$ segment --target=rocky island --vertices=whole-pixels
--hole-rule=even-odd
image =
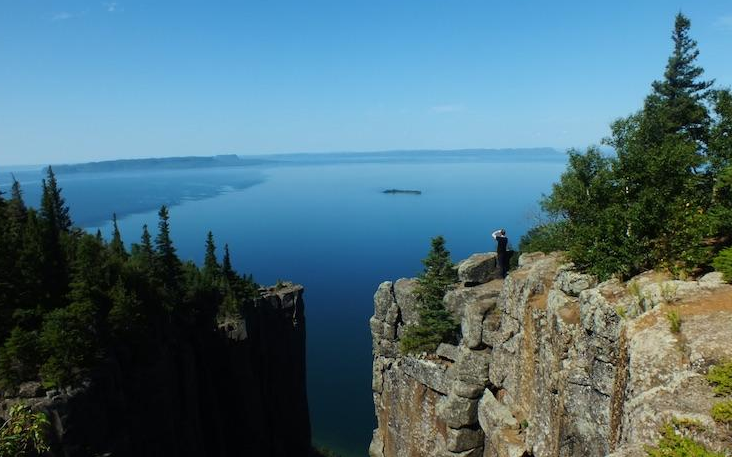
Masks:
[[[402,194],[417,195],[421,195],[423,191],[417,190],[412,190],[392,189],[387,189],[382,192],[382,193],[387,194]]]

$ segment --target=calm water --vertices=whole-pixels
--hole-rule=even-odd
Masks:
[[[347,456],[364,457],[375,424],[371,392],[371,345],[368,320],[372,312],[372,295],[381,281],[418,274],[432,236],[443,234],[455,260],[495,247],[489,233],[503,226],[514,245],[531,224],[540,194],[548,192],[564,168],[564,154],[529,156],[502,154],[461,160],[405,160],[358,163],[333,161],[304,162],[272,167],[122,174],[58,176],[76,221],[94,231],[99,226],[105,234],[109,234],[109,212],[121,213],[120,228],[126,242],[138,241],[144,222],[154,229],[157,218],[154,208],[161,203],[175,204],[171,210],[172,233],[181,258],[202,261],[206,231],[213,230],[218,246],[229,243],[235,267],[266,285],[285,278],[305,285],[308,325],[308,385],[314,440]],[[17,176],[25,186],[27,201],[34,205],[38,200],[38,172],[19,172]],[[420,189],[423,195],[385,195],[380,192],[387,188]],[[7,188],[6,174],[0,181]]]

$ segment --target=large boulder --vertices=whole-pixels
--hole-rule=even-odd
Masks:
[[[468,259],[461,261],[457,266],[459,280],[466,284],[481,284],[497,277],[500,275],[497,264],[497,255],[494,251],[489,253],[479,253],[471,255]]]

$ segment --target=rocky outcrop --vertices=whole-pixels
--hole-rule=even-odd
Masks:
[[[301,286],[287,284],[279,288],[262,289],[260,298],[244,312],[244,317],[221,324],[217,332],[192,332],[160,345],[143,359],[131,360],[122,353],[111,357],[81,385],[70,389],[44,391],[38,383],[28,383],[20,389],[20,398],[0,400],[0,417],[4,417],[11,405],[21,400],[46,413],[52,422],[52,456],[78,456],[101,455],[124,456],[267,456],[288,457],[309,455],[310,431],[305,377],[305,327]]]
[[[732,449],[729,429],[713,421],[709,411],[716,400],[704,376],[709,366],[732,358],[732,286],[723,284],[719,275],[711,274],[696,281],[675,281],[657,273],[645,273],[626,283],[611,281],[598,284],[594,277],[576,272],[559,254],[534,254],[520,258],[519,267],[504,280],[494,279],[495,271],[462,277],[443,301],[460,325],[462,336],[458,346],[440,345],[435,355],[405,356],[398,352],[398,337],[409,322],[402,316],[415,316],[418,304],[405,286],[414,280],[381,283],[375,297],[376,312],[371,322],[374,345],[374,400],[378,424],[369,452],[372,457],[461,456],[542,457],[645,456],[644,446],[658,442],[660,426],[675,419],[698,421],[705,431],[695,438],[714,450]],[[681,332],[673,332],[667,317],[671,313],[681,316]]]

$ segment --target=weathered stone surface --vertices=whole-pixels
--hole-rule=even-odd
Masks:
[[[507,407],[498,401],[489,389],[485,389],[478,407],[478,419],[482,429],[488,431],[492,431],[497,428],[518,428],[518,422]]]
[[[447,450],[456,453],[467,451],[483,446],[484,434],[480,428],[476,427],[471,428],[467,427],[456,429],[448,428],[447,433],[446,446]]]
[[[414,293],[418,283],[416,279],[408,279],[402,278],[395,282],[393,287],[394,291],[394,295],[399,308],[402,320],[407,325],[412,325],[418,323],[419,313],[419,303]]]
[[[459,352],[458,357],[454,367],[456,372],[457,379],[469,384],[484,386],[487,385],[489,377],[490,351],[486,350],[479,351],[471,350],[461,345]]]
[[[418,359],[411,357],[405,357],[401,359],[402,369],[405,374],[414,378],[420,383],[442,394],[447,394],[449,390],[449,382],[446,376],[446,366],[429,360]]]
[[[457,265],[458,273],[458,277],[461,282],[468,284],[480,284],[485,283],[497,277],[499,273],[497,266],[497,255],[494,251],[489,253],[479,253],[471,255],[468,259],[462,261]]]
[[[468,301],[465,305],[461,323],[461,328],[463,339],[462,343],[472,349],[477,348],[483,344],[482,339],[483,321],[487,313],[491,312],[495,307],[502,282],[498,280],[480,287],[482,294],[472,300]]]
[[[573,265],[569,264],[561,267],[554,281],[554,286],[568,295],[577,297],[581,291],[595,287],[597,284],[597,278],[591,275],[579,273],[572,269]]]
[[[450,361],[456,361],[458,357],[459,351],[457,346],[451,344],[441,343],[438,347],[436,351],[437,356]]]
[[[480,398],[484,390],[484,386],[480,385],[470,384],[458,379],[456,379],[451,382],[450,392],[458,396],[470,399],[475,399]]]
[[[18,397],[23,398],[28,398],[41,397],[45,395],[45,390],[40,382],[34,381],[26,382],[21,384],[18,389]]]
[[[437,405],[437,414],[439,418],[443,420],[448,427],[455,428],[467,427],[476,424],[478,420],[477,413],[478,400],[464,398],[453,394],[450,394],[440,399]]]
[[[374,296],[374,318],[381,321],[386,321],[387,312],[394,302],[395,302],[393,289],[393,285],[391,281],[387,281],[380,284]]]
[[[407,417],[418,424],[397,426],[411,438],[404,438],[382,457],[434,455],[453,456],[481,452],[484,457],[597,457],[609,455],[622,457],[643,456],[644,446],[658,442],[659,428],[674,417],[692,419],[702,424],[705,432],[694,437],[712,450],[730,449],[732,441],[728,431],[710,417],[711,406],[718,401],[704,375],[710,366],[732,358],[732,286],[722,283],[717,275],[708,275],[697,281],[676,281],[665,275],[649,271],[624,283],[614,279],[597,285],[594,278],[573,271],[560,254],[522,256],[521,267],[516,269],[490,293],[491,282],[472,287],[457,287],[445,296],[446,307],[460,320],[462,338],[457,346],[440,346],[435,364],[445,367],[441,375],[412,363],[413,378],[394,366],[384,371],[412,381],[436,396],[428,407],[395,397],[384,380],[383,393],[378,396],[377,410],[400,411],[378,422],[384,436],[394,433],[395,424]],[[482,444],[472,440],[459,445],[459,429],[479,430],[486,436]],[[422,428],[430,429],[439,437],[430,449],[416,442]],[[681,332],[672,333],[667,316],[671,310],[681,315]],[[404,357],[393,358],[402,366]],[[495,310],[487,303],[495,299]]]

